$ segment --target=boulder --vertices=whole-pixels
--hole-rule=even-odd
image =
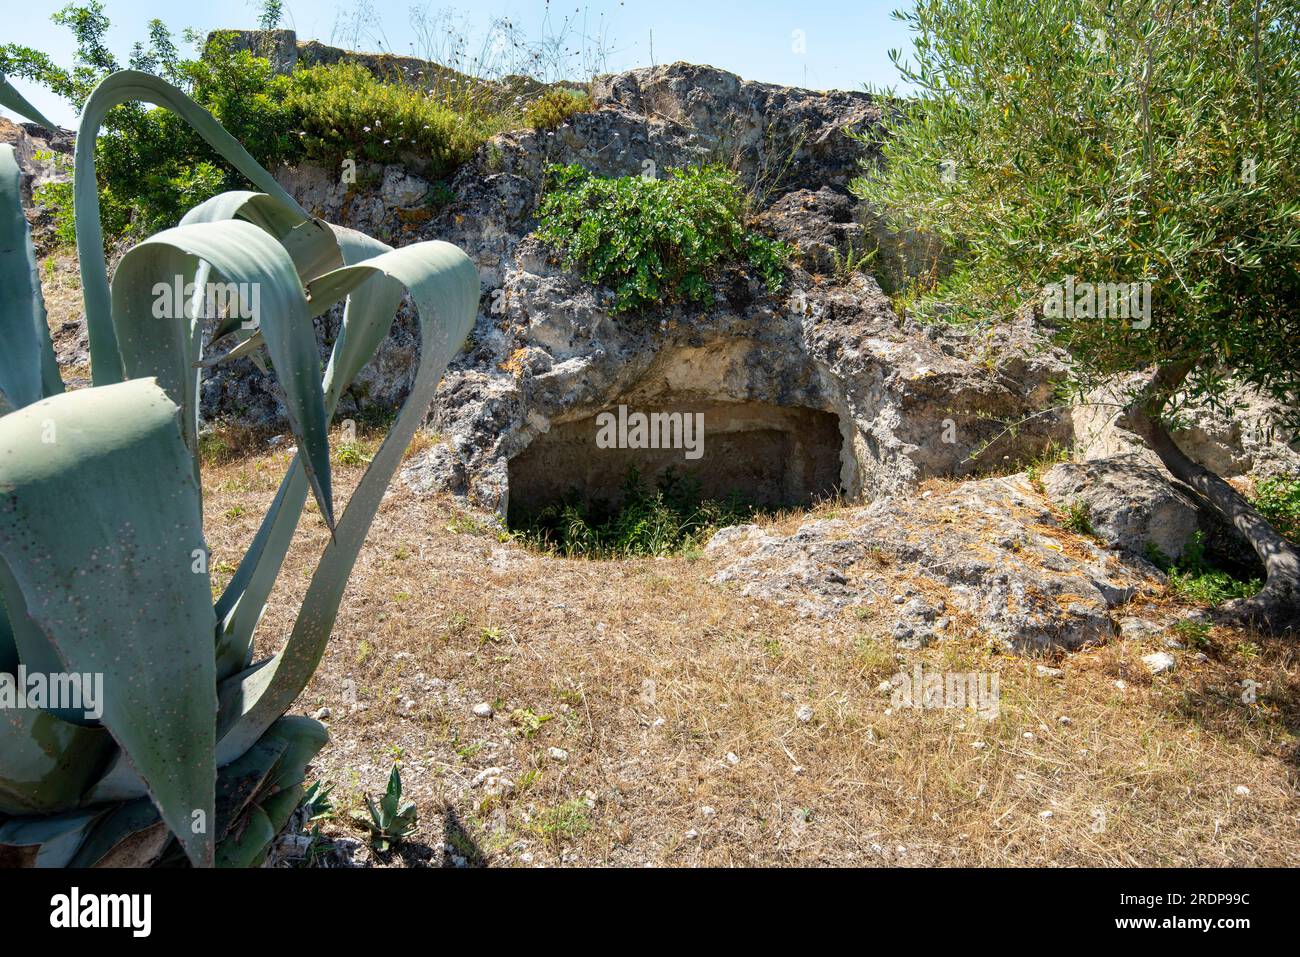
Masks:
[[[1061,508],[1076,506],[1085,508],[1093,531],[1107,545],[1140,557],[1147,555],[1149,545],[1154,545],[1171,558],[1178,557],[1198,527],[1198,509],[1191,499],[1176,489],[1164,471],[1132,458],[1117,457],[1080,462],[1058,463],[1041,476],[1041,482],[1047,494]]]

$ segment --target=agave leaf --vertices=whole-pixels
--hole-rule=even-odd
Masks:
[[[243,829],[222,841],[215,857],[215,866],[222,868],[246,868],[259,866],[276,835],[276,829],[267,814],[257,804],[247,807],[242,823]]]
[[[236,335],[242,337],[239,342],[225,353],[200,360],[198,364],[199,368],[210,368],[253,355],[266,345],[260,331],[239,330]]]
[[[183,118],[213,149],[261,190],[300,216],[303,223],[310,219],[298,204],[207,111],[173,86],[150,74],[127,69],[110,75],[98,85],[84,105],[77,134],[74,173],[74,205],[76,236],[91,357],[93,382],[97,385],[119,382],[124,377],[112,319],[112,301],[108,279],[95,171],[95,141],[106,114],[114,106],[131,101],[146,102],[171,109]]]
[[[27,221],[22,209],[19,190],[21,173],[11,145],[3,144],[0,148],[0,343],[0,412],[20,408],[63,389],[48,328],[37,266]]]
[[[271,661],[226,680],[220,690],[218,766],[241,754],[289,707],[310,678],[323,653],[348,577],[387,487],[423,418],[445,367],[464,342],[476,316],[479,293],[478,273],[469,258],[455,246],[436,241],[414,244],[326,274],[309,285],[315,309],[322,312],[333,302],[379,273],[401,282],[416,302],[421,322],[420,359],[413,387],[394,424],[352,496],[314,574],[288,642]]]
[[[114,807],[93,826],[67,865],[74,868],[97,867],[149,867],[158,860],[171,839],[171,834],[152,802],[144,797]]]
[[[17,652],[18,663],[25,666],[26,674],[50,675],[63,673],[66,669],[57,651],[41,628],[28,614],[24,597],[6,562],[0,556],[0,593],[9,612],[7,620],[10,635]],[[87,716],[87,706],[77,709],[52,706],[46,703],[44,710],[65,722],[85,727],[99,727],[100,721]],[[90,704],[83,700],[83,705]]]
[[[243,755],[220,770],[217,785],[217,835],[218,846],[229,836],[230,832],[263,789],[288,748],[288,742],[268,732]]]
[[[197,462],[197,430],[194,426],[198,384],[196,335],[183,317],[161,324],[155,314],[155,285],[162,276],[164,286],[200,271],[199,261],[210,264],[214,277],[259,297],[258,316],[254,317],[276,369],[292,431],[304,453],[307,477],[328,526],[334,528],[327,428],[318,349],[305,295],[289,255],[268,233],[246,221],[231,220],[190,224],[163,231],[133,247],[118,264],[113,283],[113,319],[125,373],[131,377],[155,375],[170,397],[185,409],[186,440]]]
[[[214,779],[213,734],[215,679],[211,641],[214,619],[206,567],[196,574],[195,555],[205,555],[197,487],[178,421],[179,409],[153,380],[136,380],[109,387],[88,389],[44,399],[0,419],[0,556],[8,565],[31,618],[55,649],[67,672],[103,674],[103,723],[147,785],[160,813],[196,865],[211,864]]]
[[[323,725],[311,719],[299,716],[285,716],[275,722],[259,742],[259,745],[273,741],[282,742],[283,751],[273,770],[253,800],[267,816],[276,835],[282,830],[302,800],[305,790],[303,786],[308,765],[328,740],[328,735]]]
[[[286,716],[277,721],[247,753],[221,770],[218,784],[219,840],[217,851],[218,866],[249,866],[265,856],[270,841],[284,826],[300,802],[306,767],[328,738],[325,728],[314,720],[298,716]]]
[[[107,730],[76,726],[38,708],[2,708],[0,712],[0,755],[4,756],[0,769],[0,813],[18,815],[57,813],[76,808],[82,797],[117,750]]]
[[[107,809],[100,808],[68,812],[58,815],[30,818],[13,818],[0,825],[0,848],[25,849],[23,857],[25,865],[46,868],[63,868],[69,866],[75,854],[99,820],[105,815]]]
[[[0,105],[50,130],[59,130],[58,126],[48,119],[39,111],[17,90],[11,85],[4,75],[0,73]]]
[[[218,676],[222,680],[249,665],[254,632],[283,562],[299,520],[306,491],[301,463],[295,458],[241,565],[218,601],[216,609],[220,622],[218,638]],[[340,334],[336,339],[324,382],[326,412],[331,419],[343,390],[375,353],[391,325],[404,288],[401,283],[379,272],[368,278],[346,301]],[[335,226],[338,247],[347,266],[358,264],[390,250],[388,246],[361,233]]]
[[[304,282],[344,264],[331,227],[320,219],[304,218],[299,209],[287,207],[268,194],[248,191],[231,191],[216,195],[188,211],[182,219],[180,225],[241,219],[258,226],[281,243],[289,253],[300,278]]]

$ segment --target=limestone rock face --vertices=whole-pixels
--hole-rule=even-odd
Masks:
[[[847,134],[877,130],[882,105],[869,94],[799,90],[749,82],[714,68],[675,64],[602,78],[594,87],[593,111],[576,115],[554,131],[522,130],[498,135],[456,173],[441,207],[430,203],[434,186],[400,167],[359,167],[356,182],[345,182],[338,171],[303,167],[278,171],[279,180],[311,213],[398,244],[434,238],[456,243],[477,263],[484,288],[480,313],[464,353],[451,365],[430,411],[430,426],[442,439],[408,467],[403,477],[415,488],[450,490],[503,515],[513,501],[534,505],[569,485],[585,492],[609,492],[620,469],[636,464],[649,480],[671,468],[737,483],[742,494],[784,488],[802,502],[831,491],[863,499],[905,488],[924,476],[1000,470],[1070,436],[1065,414],[1040,415],[1014,431],[1003,426],[1051,406],[1051,381],[1062,372],[1061,358],[1025,323],[982,334],[901,323],[872,275],[835,269],[849,249],[860,253],[882,235],[878,217],[855,201],[846,187],[871,149]],[[738,268],[717,278],[711,302],[614,315],[611,293],[563,270],[533,234],[546,164],[578,163],[603,176],[665,175],[671,167],[726,162],[752,192],[758,227],[797,249],[786,285],[776,294]],[[705,414],[703,459],[593,457],[596,415],[623,405],[635,410]],[[401,402],[415,367],[413,326],[408,315],[399,322],[342,410]],[[270,424],[281,417],[275,397],[249,362],[235,362],[204,386],[204,412]],[[319,320],[323,350],[328,346],[337,310]]]
[[[1123,561],[1117,553],[1062,528],[1048,505],[1023,476],[968,481],[944,492],[887,496],[865,507],[842,511],[834,519],[810,521],[790,535],[773,534],[753,525],[723,529],[712,538],[705,553],[722,563],[713,580],[751,596],[790,605],[812,616],[826,617],[855,608],[891,623],[894,639],[911,645],[943,639],[955,628],[975,629],[1019,650],[1055,647],[1070,648],[1110,638],[1116,632],[1112,612],[1142,592],[1158,588],[1160,572],[1143,562]]]
[[[452,204],[429,224],[428,234],[457,243],[476,260],[485,285],[484,306],[465,356],[453,364],[431,412],[431,425],[444,439],[405,473],[416,487],[449,488],[488,508],[506,512],[512,485],[530,483],[529,459],[556,467],[582,457],[525,450],[557,442],[571,450],[580,429],[594,450],[594,415],[615,407],[706,411],[706,453],[781,456],[805,430],[774,424],[772,441],[738,437],[734,424],[743,419],[776,423],[789,409],[822,415],[838,445],[812,467],[835,474],[837,488],[850,497],[873,497],[932,474],[967,474],[1024,457],[1068,435],[1064,416],[1045,416],[1012,435],[1000,424],[1046,408],[1061,359],[1027,325],[1001,330],[989,338],[901,323],[874,278],[862,273],[832,275],[836,254],[865,248],[874,222],[845,189],[867,148],[845,134],[880,124],[881,106],[867,94],[821,93],[754,84],[710,68],[678,64],[604,78],[594,88],[595,112],[579,114],[555,131],[521,131],[498,136],[454,179]],[[545,164],[577,162],[602,175],[638,175],[723,157],[754,187],[759,227],[798,248],[787,286],[775,295],[738,270],[717,281],[712,302],[614,316],[611,295],[560,269],[531,234]],[[593,476],[581,471],[552,478],[590,490]],[[702,463],[701,476],[717,472],[715,461]],[[772,140],[797,128],[800,135],[777,143]]]

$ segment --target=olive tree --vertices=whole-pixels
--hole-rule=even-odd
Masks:
[[[951,272],[920,290],[915,306],[943,301],[946,315],[994,321],[1028,307],[1073,357],[1079,392],[1125,373],[1142,383],[1124,392],[1127,419],[1175,476],[1236,527],[1262,559],[1268,578],[1260,594],[1222,607],[1226,616],[1273,628],[1288,627],[1300,617],[1300,560],[1295,549],[1228,483],[1185,455],[1170,434],[1186,401],[1220,402],[1226,377],[1251,385],[1294,409],[1300,371],[1300,0],[919,0],[911,10],[894,14],[914,32],[912,53],[890,55],[915,95],[895,101],[894,119],[878,144],[881,158],[854,185],[859,196],[884,209],[895,224],[936,235],[956,256]]]

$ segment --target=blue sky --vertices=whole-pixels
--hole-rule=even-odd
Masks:
[[[714,2],[710,0],[569,0],[568,4],[526,0],[430,0],[429,10],[451,9],[472,34],[481,34],[495,16],[508,16],[529,37],[539,36],[547,13],[554,25],[567,14],[586,18],[588,33],[603,32],[613,50],[607,64],[612,71],[651,63],[651,40],[654,62],[689,61],[714,65],[756,80],[818,88],[862,89],[863,84],[888,85],[897,80],[887,55],[888,48],[909,48],[907,30],[889,14],[907,0],[752,0],[748,2]],[[124,62],[133,41],[144,38],[148,20],[160,17],[176,34],[188,27],[204,32],[217,27],[255,27],[257,9],[252,0],[210,0],[194,5],[156,0],[102,0],[111,24],[109,45]],[[4,39],[44,50],[62,64],[69,64],[74,47],[69,32],[48,20],[67,0],[15,0],[8,14]],[[283,25],[297,29],[299,38],[329,41],[341,16],[356,9],[356,0],[286,0]],[[410,53],[413,38],[408,10],[426,0],[369,0],[392,53]],[[14,84],[55,121],[72,126],[74,115],[70,107],[40,88],[16,80]],[[795,50],[802,36],[804,52]]]

